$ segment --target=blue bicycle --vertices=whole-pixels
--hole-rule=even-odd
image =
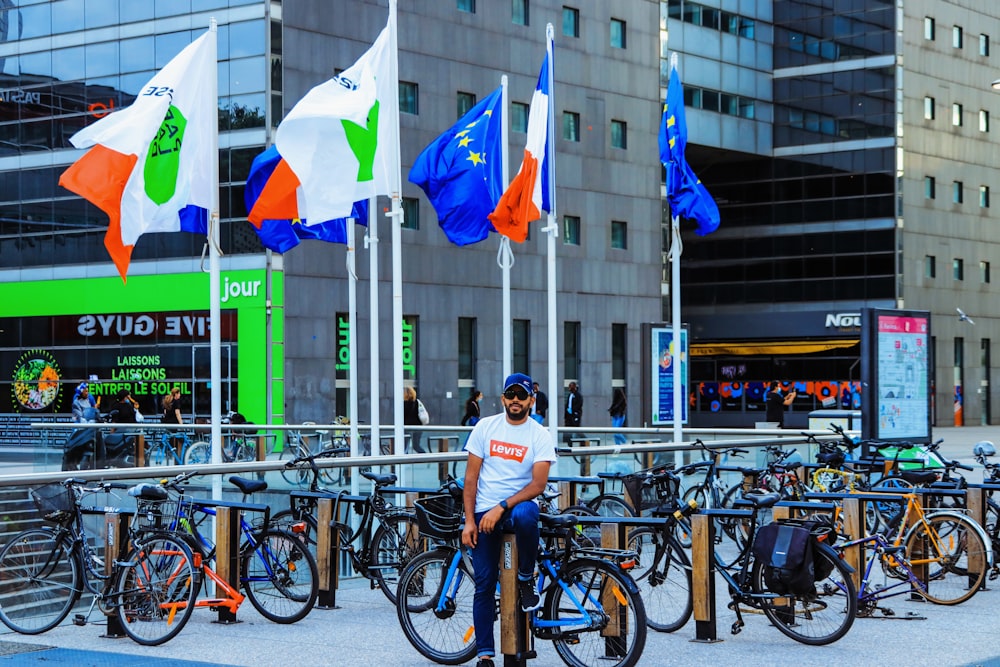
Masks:
[[[634,580],[625,572],[635,561],[635,552],[579,546],[575,543],[577,517],[570,515],[541,515],[543,545],[538,554],[539,592],[544,602],[541,609],[530,614],[530,627],[535,638],[551,640],[564,663],[576,667],[636,665],[641,655],[646,641],[646,621],[644,607]],[[448,496],[433,496],[416,501],[416,515],[422,536],[437,542],[439,546],[410,560],[400,577],[397,595],[397,614],[406,638],[424,656],[438,663],[455,665],[470,661],[476,654],[472,616],[474,585],[471,558],[467,549],[458,546],[462,528],[461,501]]]

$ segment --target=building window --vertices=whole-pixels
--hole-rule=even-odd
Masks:
[[[925,256],[924,269],[925,277],[932,279],[936,278],[936,260],[935,256],[928,255]]]
[[[990,208],[990,191],[989,186],[981,185],[979,188],[979,206],[982,208]]]
[[[476,374],[476,336],[477,322],[476,318],[460,317],[458,321],[458,367],[459,387],[466,383],[471,387],[475,386]]]
[[[626,47],[626,22],[622,20],[612,18],[610,25],[610,43],[611,47],[625,49]]]
[[[611,247],[615,249],[627,249],[627,222],[613,220],[611,223]]]
[[[580,376],[580,359],[579,355],[580,343],[580,322],[565,321],[564,324],[564,339],[563,344],[564,354],[563,369],[565,380],[579,382]],[[551,418],[556,419],[556,414],[554,411]],[[550,397],[550,404],[555,405],[552,400]]]
[[[512,119],[511,121],[512,131],[526,133],[527,129],[529,112],[529,105],[513,101],[511,109]]]
[[[953,279],[957,281],[964,281],[964,261],[960,258],[953,258]]]
[[[401,202],[401,208],[404,216],[403,220],[402,229],[410,229],[415,230],[419,229],[419,198],[402,197]]]
[[[959,26],[953,26],[953,47],[959,49],[963,48],[963,29]]]
[[[528,0],[512,0],[512,23],[519,25],[525,26],[529,25],[529,9]]]
[[[924,101],[924,118],[928,120],[934,120],[935,116],[935,98],[929,96],[925,96]]]
[[[475,13],[476,7],[475,0],[457,0],[457,8],[461,11],[471,13]]]
[[[564,36],[579,38],[579,30],[579,10],[575,8],[563,6],[562,11],[562,32]]]
[[[980,34],[979,39],[979,55],[981,56],[988,57],[990,54],[990,43],[989,36],[985,34]]]
[[[924,22],[924,38],[931,41],[935,40],[935,21],[933,17],[925,17]]]
[[[515,319],[512,323],[512,368],[514,372],[520,372],[530,375],[530,321]]]
[[[964,195],[963,191],[964,189],[963,182],[959,181],[953,181],[953,203],[960,204],[964,203]]]
[[[569,141],[580,142],[580,119],[579,114],[574,112],[563,111],[563,139]]]
[[[952,108],[952,122],[953,126],[961,127],[963,123],[962,115],[963,110],[962,105],[957,103],[953,103]]]
[[[979,130],[982,132],[989,132],[989,114],[988,110],[980,110],[979,115]]]
[[[985,284],[990,284],[990,262],[986,261],[980,261],[980,271],[981,281]]]
[[[611,120],[611,143],[612,147],[622,149],[627,149],[627,123],[619,120]]]
[[[612,369],[612,386],[627,386],[627,324],[623,323],[612,323],[611,349]]]
[[[416,115],[418,114],[418,84],[413,82],[399,81],[399,106],[400,112]]]
[[[460,118],[470,111],[475,105],[477,101],[476,94],[458,91],[457,96],[457,118]]]
[[[563,243],[569,245],[580,245],[580,217],[567,215],[563,219]]]
[[[936,199],[935,184],[935,178],[932,176],[925,176],[924,181],[924,190],[926,199]]]

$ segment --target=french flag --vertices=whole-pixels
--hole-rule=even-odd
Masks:
[[[550,157],[549,134],[551,107],[550,77],[551,53],[547,53],[542,66],[530,106],[527,133],[527,139],[523,160],[518,173],[507,188],[489,219],[496,231],[516,242],[521,243],[527,238],[529,223],[539,219],[542,211],[551,211],[548,161]]]

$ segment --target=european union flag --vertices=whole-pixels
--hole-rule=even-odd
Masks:
[[[298,245],[302,239],[311,239],[343,244],[347,243],[346,226],[346,217],[309,226],[305,220],[281,220],[267,219],[263,220],[259,229],[254,228],[264,246],[276,252],[283,253]],[[272,145],[253,160],[246,185],[244,195],[247,211],[251,210],[275,168],[282,159],[276,147]],[[350,216],[362,224],[366,224],[368,216],[368,203],[366,199],[355,203]]]
[[[673,215],[694,220],[697,225],[696,234],[705,235],[715,231],[721,222],[717,204],[686,161],[685,154],[687,136],[683,92],[676,67],[671,70],[659,135],[660,159],[666,170],[666,195]]]
[[[502,88],[497,90],[477,104],[453,126],[428,145],[416,160],[408,175],[409,181],[417,185],[424,191],[437,213],[440,227],[452,243],[462,246],[486,240],[492,227],[487,217],[494,209],[502,194],[501,133],[503,120],[502,105]]]

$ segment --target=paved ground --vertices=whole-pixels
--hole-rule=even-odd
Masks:
[[[411,648],[400,630],[394,610],[379,592],[369,590],[366,582],[351,581],[337,594],[339,609],[315,610],[298,624],[283,626],[265,621],[247,604],[238,612],[242,622],[232,625],[215,625],[213,613],[199,609],[181,634],[163,647],[143,647],[127,639],[102,638],[103,626],[96,624],[80,627],[68,623],[44,635],[29,637],[0,631],[0,665],[71,665],[78,667],[176,666],[180,667],[286,665],[309,667],[327,665],[414,667],[433,665]],[[1000,643],[997,639],[996,620],[1000,602],[1000,579],[965,603],[951,608],[898,598],[889,602],[896,619],[858,619],[846,638],[829,647],[806,647],[783,636],[760,615],[747,615],[747,626],[738,637],[728,634],[734,615],[726,609],[724,591],[718,591],[718,644],[695,643],[693,622],[672,635],[650,632],[641,665],[790,665],[807,660],[819,660],[824,664],[856,667],[894,665],[989,665],[1000,667]],[[1000,427],[975,427],[962,429],[935,429],[935,437],[944,437],[946,455],[972,463],[971,446],[983,438],[1000,444]],[[538,659],[528,662],[533,667],[555,666],[563,664],[547,642],[537,642]]]

